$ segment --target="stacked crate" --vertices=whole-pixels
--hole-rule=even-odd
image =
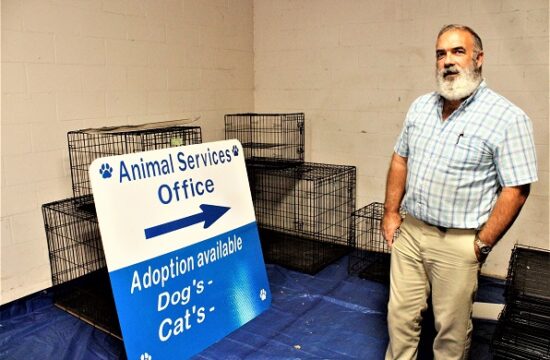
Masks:
[[[506,302],[505,308],[499,317],[497,326],[492,341],[493,359],[550,359],[550,251],[527,247],[517,246],[513,249],[509,267],[505,292]]]
[[[52,283],[55,287],[54,300],[56,305],[101,329],[120,338],[121,334],[109,280],[88,172],[88,167],[96,158],[166,148],[175,146],[197,144],[202,142],[200,127],[179,125],[176,121],[152,124],[71,131],[67,134],[73,192],[73,197],[45,204],[42,208],[50,260]]]
[[[52,281],[54,285],[65,283],[105,267],[106,263],[96,214],[88,209],[95,209],[92,195],[66,199],[42,205],[43,216],[48,243]]]
[[[390,261],[391,252],[381,230],[381,223],[384,212],[384,207],[382,203],[375,202],[355,211],[352,216],[352,231],[353,235],[352,246],[353,250],[350,254],[348,264],[348,273],[367,279],[389,284]],[[399,229],[394,235],[394,239],[399,235]]]
[[[161,149],[178,146],[197,144],[202,142],[201,128],[197,126],[189,126],[177,125],[176,121],[165,122],[132,126],[106,127],[97,129],[87,129],[71,131],[67,134],[73,192],[74,197],[92,194],[91,186],[88,172],[88,168],[95,159],[101,157],[119,155]]]
[[[294,163],[299,164],[304,162],[304,155],[305,133],[304,129],[305,117],[303,113],[276,114],[266,114],[245,113],[241,114],[229,114],[225,115],[225,139],[238,139],[242,144],[247,162],[253,164],[263,164],[276,166],[283,166]]]
[[[346,254],[349,250],[351,238],[351,214],[355,208],[356,169],[352,166],[313,163],[304,161],[304,114],[263,114],[247,113],[225,115],[225,139],[236,138],[242,143],[245,155],[248,175],[264,257],[267,262],[312,274]]]

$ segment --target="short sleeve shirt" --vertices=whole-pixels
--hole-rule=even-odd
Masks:
[[[436,93],[427,94],[414,101],[409,110],[401,133],[394,149],[398,155],[408,158],[406,189],[403,205],[406,211],[416,218],[438,226],[455,228],[478,229],[487,221],[502,187],[523,185],[537,181],[537,168],[531,121],[522,110],[500,95],[490,90],[483,81],[475,92],[458,107],[446,120],[442,120],[442,97]]]

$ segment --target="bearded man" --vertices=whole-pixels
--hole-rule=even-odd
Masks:
[[[387,178],[385,208],[382,224],[383,234],[391,249],[390,299],[388,305],[388,327],[390,340],[385,359],[416,359],[422,313],[427,307],[427,298],[431,294],[436,333],[433,347],[434,359],[464,359],[468,357],[472,330],[472,307],[477,287],[479,269],[490,251],[514,222],[528,196],[531,182],[537,181],[536,159],[533,141],[531,121],[523,111],[504,98],[488,88],[481,75],[484,56],[481,38],[470,28],[462,25],[447,25],[439,32],[436,43],[436,76],[438,91],[420,97],[412,104],[407,114],[402,131],[395,146]],[[394,234],[399,227],[401,235],[393,242]],[[400,214],[400,205],[407,214],[403,220]]]

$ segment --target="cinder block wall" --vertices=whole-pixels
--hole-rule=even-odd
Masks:
[[[518,221],[490,256],[483,269],[485,274],[505,276],[512,246],[517,243],[549,248],[549,121],[548,0],[467,0],[459,2],[435,0],[300,0],[256,0],[254,4],[255,110],[275,112],[304,111],[306,115],[306,156],[309,161],[356,165],[358,169],[358,207],[384,199],[385,176],[395,141],[410,103],[417,97],[435,88],[434,73],[435,63],[434,48],[437,32],[446,23],[462,23],[472,26],[483,38],[486,57],[484,74],[489,86],[521,107],[533,120],[541,180],[533,186],[531,195]]]
[[[72,195],[66,136],[67,130],[178,119],[200,119],[193,124],[203,127],[203,141],[223,140],[223,115],[229,112],[253,110],[253,0],[160,0],[156,1],[120,0],[1,0],[2,43],[1,198],[1,304],[50,286],[49,260],[41,210],[41,204],[68,197]]]
[[[383,199],[384,180],[393,145],[411,100],[433,89],[433,46],[437,32],[444,23],[463,22],[477,29],[485,41],[487,63],[483,70],[490,86],[521,106],[534,120],[541,181],[537,183],[519,221],[491,256],[483,271],[504,276],[512,243],[519,242],[549,248],[548,227],[548,2],[544,0],[466,0],[459,3],[437,0],[207,0],[157,0],[1,0],[2,45],[1,192],[1,304],[50,286],[49,262],[40,205],[72,195],[65,132],[81,128],[197,117],[205,141],[223,139],[223,114],[238,111],[306,111],[307,160],[358,166],[358,207]]]

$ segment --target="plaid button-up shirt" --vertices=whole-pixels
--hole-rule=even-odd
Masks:
[[[502,187],[522,185],[537,181],[537,168],[531,121],[522,110],[490,89],[482,82],[473,94],[460,105],[446,120],[442,119],[442,98],[436,93],[427,94],[418,98],[411,106],[405,120],[404,126],[394,149],[397,154],[408,159],[406,189],[402,207],[413,216],[434,225],[455,228],[478,229],[487,221]]]

